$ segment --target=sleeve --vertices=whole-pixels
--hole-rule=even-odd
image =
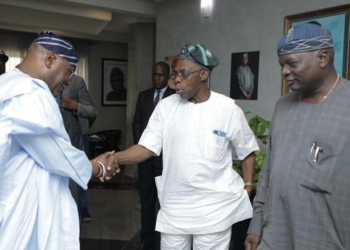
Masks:
[[[257,193],[254,199],[253,206],[253,216],[248,230],[248,234],[252,234],[260,236],[262,236],[262,227],[264,215],[264,209],[269,183],[270,168],[271,156],[271,133],[269,136],[269,143],[268,152],[262,169],[259,178],[257,189]]]
[[[12,138],[12,140],[16,140],[34,161],[48,172],[71,178],[82,187],[86,189],[88,181],[91,177],[92,167],[90,162],[83,151],[78,150],[71,145],[68,135],[64,128],[63,122],[57,104],[52,96],[42,90],[36,90],[29,94],[21,95],[6,101],[5,107],[1,110],[0,119],[0,135],[1,141],[10,141],[5,138]],[[9,150],[5,149],[10,147],[9,143],[1,143],[1,152],[6,152],[7,155],[0,157],[0,165],[6,164],[5,160],[7,159]]]
[[[140,92],[137,101],[135,113],[133,119],[132,127],[134,144],[138,144],[142,134],[142,113],[141,109],[142,109],[141,99],[142,97]]]
[[[97,114],[97,110],[92,101],[88,91],[85,83],[83,78],[79,84],[78,103],[78,116],[83,118],[87,118],[89,119],[94,118]]]
[[[238,158],[242,160],[251,153],[257,150],[259,150],[259,147],[255,137],[249,126],[242,110],[237,106],[236,105],[236,109],[233,111],[233,115],[231,117],[230,124],[232,124],[233,129],[231,133],[231,138],[230,138],[232,143],[235,148],[237,155]]]
[[[252,234],[262,236],[262,229],[264,214],[267,193],[268,193],[270,175],[271,161],[273,152],[272,147],[273,149],[272,139],[273,129],[275,117],[277,112],[278,104],[281,99],[277,103],[271,121],[271,125],[269,133],[268,149],[264,164],[260,173],[259,178],[256,195],[254,199],[253,206],[253,216],[248,230],[248,234]]]
[[[150,118],[147,126],[145,130],[144,130],[140,140],[138,144],[139,144],[145,147],[150,150],[157,156],[159,156],[162,150],[163,144],[163,138],[165,123],[164,115],[166,110],[164,103],[164,101],[160,101],[153,112]]]

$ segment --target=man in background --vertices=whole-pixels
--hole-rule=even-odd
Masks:
[[[156,232],[155,234],[156,214],[156,203],[158,199],[155,181],[155,177],[162,175],[162,154],[158,157],[151,157],[145,161],[139,163],[138,169],[139,189],[141,205],[141,245],[138,249],[153,250],[156,248],[155,244]],[[149,119],[153,112],[159,101],[175,93],[175,91],[168,86],[169,75],[170,71],[169,66],[166,62],[158,62],[153,66],[152,79],[153,87],[144,91],[139,94],[132,126],[134,142],[136,145],[140,139],[142,134],[148,123]]]
[[[116,67],[114,67],[111,71],[110,75],[110,79],[109,79],[111,86],[113,90],[107,94],[107,101],[126,101],[127,97],[127,89],[125,89],[124,84],[124,79],[125,81],[124,74],[120,68]]]
[[[290,29],[278,43],[277,50],[282,75],[287,84],[293,91],[278,100],[272,117],[268,153],[260,175],[254,205],[254,212],[246,241],[246,250],[294,250],[315,249],[319,250],[342,249],[350,249],[350,209],[349,205],[350,189],[350,160],[349,156],[350,140],[350,132],[348,124],[350,124],[350,82],[338,75],[334,66],[334,47],[332,33],[325,28],[316,24],[302,23]]]
[[[6,65],[5,65],[9,58],[8,57],[3,50],[0,50],[0,75],[4,74],[6,70]]]
[[[61,112],[65,128],[70,138],[72,145],[76,148],[80,150],[84,151],[84,144],[82,134],[83,136],[81,125],[80,127],[79,117],[87,119],[94,119],[97,114],[97,110],[94,105],[92,101],[83,78],[76,75],[72,75],[72,76],[65,86],[64,90],[62,92],[61,108]],[[70,189],[78,207],[80,207],[81,195],[81,188],[74,181],[70,180]],[[83,195],[83,201],[84,209],[81,210],[81,216],[83,221],[86,218],[91,218],[86,206],[86,200],[84,198],[88,197]]]

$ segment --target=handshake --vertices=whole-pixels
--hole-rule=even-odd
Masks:
[[[96,177],[100,179],[101,182],[104,182],[104,180],[109,180],[116,174],[120,172],[120,169],[115,156],[114,151],[110,151],[112,152],[107,152],[98,156],[91,160],[90,161],[92,165],[92,177]]]

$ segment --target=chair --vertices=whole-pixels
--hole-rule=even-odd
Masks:
[[[121,140],[120,140],[122,132],[121,130],[106,130],[97,132],[91,134],[89,142],[90,148],[90,154],[92,158],[99,154],[109,151],[120,151],[119,145],[121,144]]]

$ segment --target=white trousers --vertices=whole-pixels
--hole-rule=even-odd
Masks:
[[[191,250],[192,241],[193,239],[193,250],[228,250],[229,248],[231,236],[231,226],[229,228],[223,231],[215,233],[207,234],[196,234],[192,235],[188,234],[171,234],[161,233],[161,250]]]

